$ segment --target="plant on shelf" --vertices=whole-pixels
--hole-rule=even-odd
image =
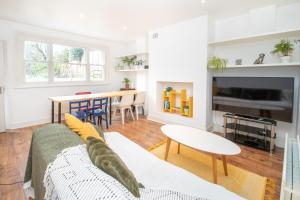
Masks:
[[[125,89],[129,89],[130,87],[129,86],[130,80],[129,79],[125,77],[123,81],[123,82],[125,85]]]
[[[280,57],[282,63],[286,63],[290,62],[290,59],[294,49],[294,45],[291,41],[287,39],[288,40],[282,40],[277,44],[274,46],[274,50],[270,52],[273,54],[278,54]]]
[[[188,115],[189,113],[189,106],[185,105],[187,106],[184,106],[184,115]]]
[[[215,56],[214,56],[208,60],[207,68],[212,70],[215,71],[224,71],[226,69],[227,63],[228,61],[225,59]]]
[[[170,92],[174,89],[172,87],[168,87],[164,90],[166,90],[166,96],[170,96]]]
[[[137,56],[126,56],[122,58],[123,65],[124,64],[128,66],[130,66],[134,64],[137,58]]]

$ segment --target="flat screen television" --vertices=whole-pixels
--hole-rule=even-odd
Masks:
[[[266,118],[287,122],[293,122],[293,110],[294,88],[294,78],[288,77],[213,77],[212,94],[212,106],[213,110],[233,113],[236,114],[246,115],[255,117]]]

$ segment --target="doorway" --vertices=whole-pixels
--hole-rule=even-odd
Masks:
[[[4,41],[0,41],[0,132],[4,132],[5,130],[5,115],[4,98],[4,81],[5,63],[5,43]]]

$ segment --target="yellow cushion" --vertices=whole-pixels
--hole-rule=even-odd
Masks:
[[[86,142],[87,142],[87,138],[90,136],[91,136],[102,141],[103,142],[104,142],[103,138],[99,135],[98,131],[96,130],[92,124],[88,123],[84,123],[82,128],[79,132],[80,137]]]
[[[68,127],[73,131],[77,133],[81,130],[84,123],[81,120],[74,116],[68,113],[65,113],[64,116],[65,121]]]
[[[98,131],[94,128],[92,124],[83,122],[71,114],[65,113],[64,117],[67,125],[71,130],[80,135],[81,139],[82,139],[86,142],[87,141],[87,137],[91,136],[101,140],[104,142],[103,138],[99,135]]]

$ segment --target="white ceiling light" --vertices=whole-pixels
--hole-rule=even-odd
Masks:
[[[85,14],[84,13],[80,13],[79,15],[80,19],[84,19],[85,18]]]
[[[123,30],[127,31],[126,30],[128,29],[127,26],[123,26]]]
[[[201,3],[206,3],[206,0],[201,0]]]

